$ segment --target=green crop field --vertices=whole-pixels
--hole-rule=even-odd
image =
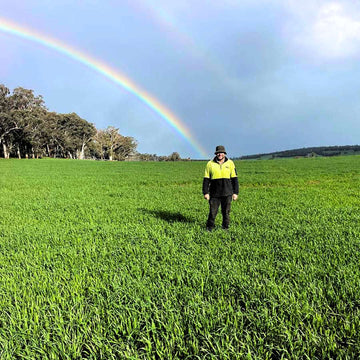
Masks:
[[[215,231],[208,233],[204,227],[209,206],[200,193],[205,162],[132,163],[42,159],[38,160],[0,160],[0,359],[357,359],[360,352],[360,156],[345,157],[236,162],[240,186],[239,200],[232,205],[230,231],[222,231],[220,213]]]

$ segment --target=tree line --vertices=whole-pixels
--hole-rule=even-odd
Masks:
[[[155,154],[141,153],[134,153],[132,159],[135,159],[139,161],[186,161],[190,160],[190,158],[184,159],[183,160],[178,152],[174,152],[168,156],[160,156]]]
[[[24,158],[37,158],[44,157],[82,159],[89,158],[96,159],[123,160],[136,150],[137,143],[134,138],[121,135],[118,128],[110,126],[103,130],[99,129],[75,113],[63,114],[50,111],[46,108],[42,95],[36,96],[32,90],[18,87],[11,92],[5,85],[0,84],[0,156],[7,158],[13,157]]]
[[[311,147],[288,150],[278,152],[257,154],[253,155],[247,155],[235,159],[249,160],[250,159],[269,159],[280,158],[301,157],[305,157],[322,156],[326,157],[344,155],[352,155],[360,153],[360,145],[346,145],[344,146],[333,146]]]

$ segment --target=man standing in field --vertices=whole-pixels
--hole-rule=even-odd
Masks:
[[[216,148],[214,159],[208,162],[206,166],[203,182],[203,194],[205,199],[208,200],[210,208],[206,227],[208,231],[213,231],[215,224],[215,219],[220,205],[221,205],[222,217],[222,229],[229,229],[231,203],[233,199],[235,202],[238,197],[239,187],[236,169],[233,161],[227,158],[224,146],[219,145]]]

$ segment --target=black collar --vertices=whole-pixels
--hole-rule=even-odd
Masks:
[[[213,160],[214,162],[219,163],[216,155]],[[228,159],[225,155],[225,158],[224,163],[228,161]]]

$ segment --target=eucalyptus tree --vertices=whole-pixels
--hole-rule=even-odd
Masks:
[[[11,110],[25,110],[32,111],[41,108],[45,109],[45,104],[42,95],[35,96],[33,90],[26,89],[21,87],[16,87],[13,91],[12,95],[10,97],[10,104]]]
[[[76,126],[74,130],[76,130],[77,139],[76,144],[77,142],[77,158],[80,159],[84,159],[85,157],[85,149],[96,134],[96,129],[94,125],[76,115],[77,114],[73,114],[73,119],[75,123]]]
[[[63,157],[64,149],[62,137],[62,133],[60,127],[60,121],[61,115],[55,112],[47,112],[44,117],[44,123],[42,128],[40,129],[41,133],[41,138],[43,142],[43,147],[45,152],[48,157]]]
[[[106,144],[108,155],[110,161],[114,160],[115,150],[119,147],[121,143],[122,137],[119,132],[119,129],[112,126],[108,126],[106,130],[104,131],[105,135]]]
[[[33,90],[25,89],[21,87],[15,88],[11,95],[8,88],[3,85],[0,85],[0,142],[3,148],[3,155],[5,158],[9,158],[11,149],[16,148],[18,157],[21,157],[21,149],[23,149],[30,139],[29,135],[35,133],[32,130],[41,120],[44,115],[46,110],[42,96],[35,96]]]
[[[181,158],[178,152],[173,152],[168,158],[169,161],[180,161],[181,159]]]
[[[59,127],[63,148],[65,151],[67,157],[73,158],[84,159],[85,149],[88,144],[96,134],[96,129],[94,125],[88,122],[80,117],[75,113],[68,114],[59,114]]]
[[[137,146],[137,142],[136,141],[133,137],[127,136],[121,136],[121,140],[119,145],[115,151],[115,159],[120,160],[124,160],[131,154],[135,152]]]
[[[9,155],[9,151],[8,150],[10,137],[12,132],[13,131],[18,128],[17,126],[10,121],[9,108],[9,99],[10,91],[5,85],[1,84],[0,87],[0,143],[3,149],[3,157],[8,159]]]
[[[104,130],[98,130],[96,135],[94,138],[94,147],[99,155],[101,159],[117,160],[123,160],[136,149],[137,143],[134,138],[130,137],[124,136],[119,133],[119,129],[113,126],[109,126]]]
[[[95,135],[91,144],[91,149],[94,154],[95,157],[100,159],[103,160],[106,158],[107,144],[107,136],[104,130],[98,129]]]
[[[37,158],[45,154],[46,136],[47,134],[45,125],[47,110],[40,108],[35,110],[28,113],[24,120],[27,119],[26,124],[25,122],[22,130],[23,140],[22,142],[23,148],[27,157],[30,155],[33,158]]]

